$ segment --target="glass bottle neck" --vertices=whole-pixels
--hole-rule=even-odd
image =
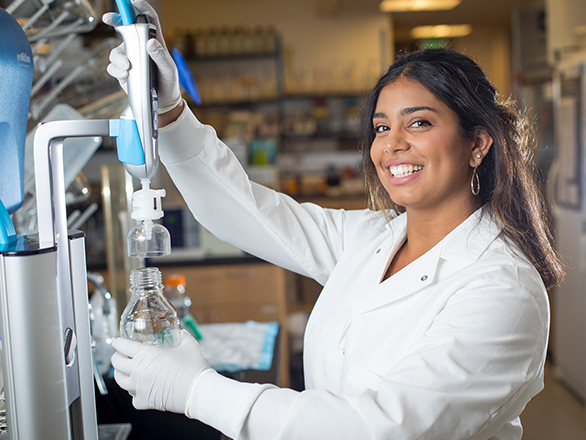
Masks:
[[[144,295],[151,293],[160,293],[163,291],[162,276],[158,268],[154,267],[149,267],[133,270],[130,277],[130,291],[134,294]]]

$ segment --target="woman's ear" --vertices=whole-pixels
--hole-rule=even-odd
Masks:
[[[470,166],[474,167],[481,164],[483,159],[485,158],[489,151],[493,143],[493,139],[486,129],[479,129],[474,132],[474,143],[473,147],[471,151]]]

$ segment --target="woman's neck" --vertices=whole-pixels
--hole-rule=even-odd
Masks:
[[[421,253],[421,255],[432,248],[477,210],[481,206],[478,201],[474,200],[469,203],[465,203],[446,205],[442,206],[441,210],[436,209],[432,211],[411,209],[407,209],[406,213],[407,217],[407,234],[408,240],[416,253]]]
[[[407,237],[405,242],[395,255],[385,275],[384,279],[386,279],[429,251],[480,207],[479,203],[451,207],[443,212],[433,211],[435,212],[421,211],[410,209],[406,209],[407,223]]]

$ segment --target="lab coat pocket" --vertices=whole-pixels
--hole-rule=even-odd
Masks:
[[[369,370],[356,364],[351,364],[349,367],[346,382],[345,393],[351,395],[357,395],[367,389],[377,390],[383,378]]]

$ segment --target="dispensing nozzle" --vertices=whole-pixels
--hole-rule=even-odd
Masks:
[[[141,179],[142,189],[135,191],[132,198],[132,208],[131,217],[139,222],[135,227],[130,230],[127,237],[128,251],[128,256],[141,258],[165,256],[171,254],[171,244],[170,235],[167,229],[162,225],[153,221],[163,217],[163,213],[161,199],[166,193],[164,189],[156,190],[150,188],[150,179]]]

